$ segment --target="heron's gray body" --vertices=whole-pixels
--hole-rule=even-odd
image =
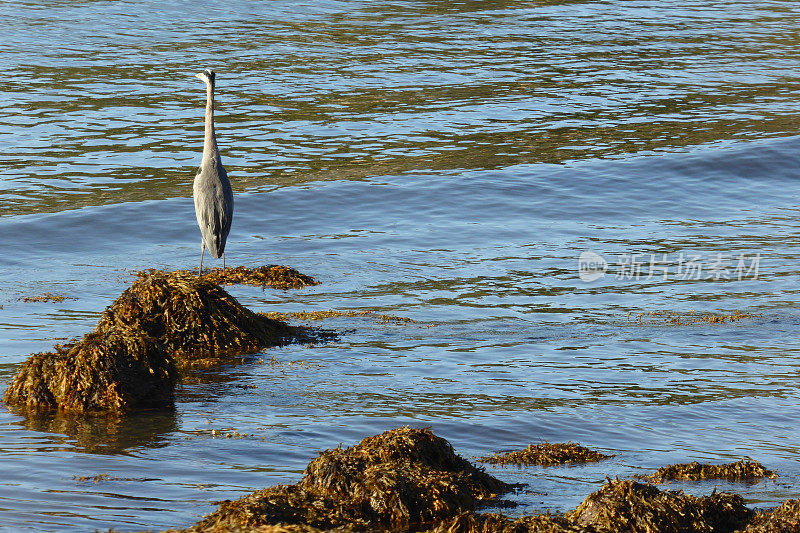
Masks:
[[[234,203],[231,185],[221,161],[216,139],[213,120],[213,103],[215,80],[214,72],[209,69],[196,76],[205,81],[207,86],[207,101],[205,117],[205,133],[203,154],[201,164],[193,183],[193,195],[197,220],[202,236],[201,246],[203,251],[207,248],[215,258],[224,257],[225,246],[232,222]],[[202,252],[201,254],[201,271],[202,269]]]
[[[215,258],[221,257],[224,252],[227,238],[231,225],[233,213],[233,198],[232,189],[225,170],[218,157],[207,160],[204,158],[194,180],[193,193],[197,221],[201,231],[203,244]]]

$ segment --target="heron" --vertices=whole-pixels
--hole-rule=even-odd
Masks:
[[[214,102],[215,72],[209,68],[195,76],[206,83],[207,99],[205,113],[205,128],[204,145],[201,163],[193,182],[193,194],[196,217],[202,235],[201,246],[200,274],[202,274],[204,252],[207,247],[213,257],[223,257],[223,269],[226,268],[224,251],[233,216],[234,203],[231,185],[221,161],[214,128]]]

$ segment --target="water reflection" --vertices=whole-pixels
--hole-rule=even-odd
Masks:
[[[160,448],[168,445],[166,437],[177,430],[178,426],[175,410],[141,411],[123,416],[115,415],[90,415],[59,412],[37,412],[16,408],[8,408],[13,413],[23,418],[10,422],[28,430],[50,434],[74,450],[85,453],[106,455],[127,454],[135,449],[146,448]]]

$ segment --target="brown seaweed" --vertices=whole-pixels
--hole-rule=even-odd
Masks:
[[[590,528],[580,527],[570,522],[562,515],[547,513],[523,516],[515,520],[498,513],[478,513],[469,511],[461,514],[453,518],[440,521],[433,527],[423,533],[575,533],[591,531]]]
[[[243,284],[264,287],[268,287],[280,289],[293,289],[316,285],[320,283],[312,277],[301,273],[295,269],[280,265],[271,265],[252,268],[242,266],[226,268],[227,269],[215,268],[204,272],[199,276],[202,280],[221,285]],[[155,274],[170,274],[167,272],[154,269],[149,269],[136,273],[139,277],[143,278]],[[198,276],[197,270],[182,270],[171,273],[181,275]]]
[[[565,514],[537,513],[512,519],[500,513],[480,513],[477,508],[484,503],[498,503],[496,496],[513,488],[470,464],[455,453],[449,443],[428,430],[403,427],[363,440],[352,448],[327,450],[310,462],[301,481],[294,485],[280,485],[258,491],[232,502],[224,502],[218,510],[185,531],[199,533],[230,531],[253,531],[277,533],[359,532],[374,531],[444,533],[540,533],[685,532],[764,533],[768,531],[800,532],[800,500],[789,500],[776,509],[756,512],[745,507],[740,495],[723,492],[697,497],[678,491],[668,491],[633,480],[609,480],[598,490],[588,496],[576,509]]]
[[[365,317],[372,318],[377,322],[382,324],[401,325],[415,324],[417,322],[411,318],[395,315],[383,314],[370,310],[338,310],[331,309],[320,311],[305,311],[284,313],[276,312],[262,313],[266,317],[284,321],[293,320],[305,321],[322,320],[333,318],[346,317]]]
[[[785,500],[781,505],[774,509],[757,511],[756,515],[743,531],[743,533],[800,533],[800,500],[796,499]]]
[[[644,484],[631,480],[610,480],[597,491],[591,494],[573,511],[565,515],[572,523],[598,533],[628,531],[650,531],[663,533],[732,531],[745,525],[754,513],[745,507],[741,496],[724,492],[698,497],[685,494],[681,491],[662,491],[652,485]]]
[[[90,410],[123,412],[131,409],[172,405],[178,367],[207,366],[269,347],[296,341],[307,341],[330,337],[324,332],[313,333],[308,328],[294,327],[248,310],[218,285],[190,274],[157,272],[140,278],[104,311],[94,331],[73,344],[56,347],[54,352],[35,354],[23,364],[5,394],[4,401],[10,405],[82,412]]]
[[[60,294],[56,294],[49,292],[45,292],[40,295],[35,296],[31,296],[21,297],[17,300],[25,303],[42,302],[54,302],[59,303],[63,301],[69,297]],[[68,298],[71,299],[76,299],[74,298]]]
[[[709,479],[722,479],[732,481],[757,481],[764,478],[775,479],[778,474],[769,470],[756,461],[742,459],[735,462],[720,465],[704,464],[696,462],[676,464],[660,468],[654,473],[640,478],[655,483],[661,483],[671,480],[680,480],[693,481]]]
[[[628,312],[627,319],[632,321],[637,325],[668,325],[675,326],[698,325],[716,325],[731,324],[752,319],[763,318],[762,314],[753,312],[736,310],[729,312],[722,312],[718,313],[710,312],[705,312],[695,313],[694,311],[686,312],[680,312],[664,310],[655,310],[636,313]]]
[[[112,331],[90,333],[68,350],[35,354],[24,363],[5,393],[4,400],[8,405],[18,405],[36,409],[60,408],[66,410],[80,412],[91,410],[123,411],[135,408],[160,407],[172,404],[177,373],[173,359],[165,352],[162,345],[144,334],[134,336]]]
[[[336,448],[322,453],[308,465],[301,481],[295,485],[281,485],[259,491],[232,502],[227,502],[197,525],[198,531],[247,530],[265,525],[288,524],[302,524],[320,528],[349,527],[364,531],[387,528],[396,529],[449,517],[477,508],[480,503],[490,501],[513,487],[487,474],[456,454],[449,443],[426,429],[403,427],[364,440],[348,449]]]
[[[303,336],[305,330],[289,326],[283,322],[265,317],[247,309],[217,284],[193,275],[178,272],[166,273],[158,272],[139,279],[103,312],[97,327],[99,331],[122,330],[137,334],[141,332],[158,339],[169,353],[179,361],[234,356],[255,352],[266,347],[284,345]]]
[[[357,530],[350,526],[344,526],[333,528],[327,528],[323,529],[303,524],[279,524],[275,525],[263,525],[251,528],[231,529],[225,526],[197,526],[182,530],[170,529],[163,533],[230,533],[234,532],[241,533],[354,533],[362,530]]]
[[[560,465],[570,463],[577,463],[596,462],[611,457],[572,442],[562,443],[553,443],[545,442],[538,444],[532,444],[523,450],[500,453],[496,453],[489,456],[479,458],[478,461],[499,466],[517,465],[522,466],[536,465],[545,466]]]

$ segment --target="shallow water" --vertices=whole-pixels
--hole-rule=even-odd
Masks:
[[[1,2],[0,135],[5,170],[0,185],[0,374],[7,381],[28,355],[90,330],[102,310],[132,281],[129,272],[150,267],[174,269],[196,266],[199,241],[191,198],[191,180],[201,152],[203,87],[191,74],[207,66],[218,70],[217,125],[223,159],[238,196],[227,258],[234,265],[289,264],[321,280],[318,287],[286,292],[233,287],[230,292],[254,310],[372,309],[415,319],[400,327],[363,318],[337,318],[320,324],[343,332],[336,343],[269,350],[247,364],[205,372],[182,384],[174,412],[140,413],[124,420],[48,418],[32,420],[4,410],[0,414],[0,524],[10,529],[62,531],[113,527],[122,531],[190,525],[216,504],[278,482],[294,482],[316,452],[405,424],[431,426],[468,459],[537,442],[574,440],[617,456],[594,466],[489,470],[504,479],[532,484],[513,512],[571,508],[610,476],[648,472],[664,464],[694,460],[722,462],[750,455],[781,474],[778,480],[751,485],[716,484],[742,493],[752,505],[768,505],[797,495],[800,484],[798,391],[798,204],[795,187],[800,163],[797,3],[793,2],[336,2],[232,2],[191,11],[184,2]],[[648,310],[728,312],[736,309],[761,315],[732,325],[670,325],[636,318]],[[587,283],[579,278],[578,257],[589,249],[608,261],[606,276]],[[70,297],[59,303],[24,303],[18,299],[49,291]],[[683,486],[696,494],[711,492],[714,482]],[[103,473],[109,479],[80,481]]]

